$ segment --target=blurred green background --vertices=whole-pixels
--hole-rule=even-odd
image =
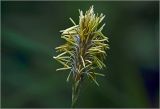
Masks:
[[[106,77],[102,78],[98,78],[101,87],[98,87],[93,83],[83,85],[77,105],[77,107],[104,108],[122,108],[126,107],[130,108],[157,107],[159,106],[159,57],[158,49],[159,37],[159,1],[103,1],[99,2],[93,1],[92,2],[86,1],[77,2],[69,1],[71,2],[57,1],[27,1],[29,2],[21,1],[2,1],[1,4],[1,77],[1,103],[2,107],[11,108],[21,108],[25,107],[40,108],[45,108],[62,107],[60,108],[70,107],[71,101],[71,83],[66,83],[66,78],[69,72],[64,71],[60,72],[54,71],[61,66],[61,65],[51,57],[57,55],[54,48],[65,42],[60,38],[60,34],[59,30],[63,30],[73,25],[69,20],[71,16],[78,24],[79,16],[78,9],[85,11],[93,4],[96,13],[103,13],[107,16],[104,21],[106,25],[103,31],[104,34],[109,37],[110,50],[106,51],[108,55],[105,63],[108,67],[103,70],[99,70],[97,71],[106,74]]]

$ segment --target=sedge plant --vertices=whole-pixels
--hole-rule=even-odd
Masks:
[[[79,10],[79,14],[80,14],[79,18],[79,22],[80,23],[76,24],[71,17],[70,19],[73,24],[73,26],[64,30],[59,31],[62,33],[61,38],[67,41],[66,42],[66,43],[55,48],[57,52],[61,53],[57,56],[53,58],[63,65],[63,67],[56,70],[57,71],[64,70],[68,70],[70,71],[67,77],[67,83],[70,79],[72,82],[72,107],[75,107],[75,104],[77,101],[82,83],[86,77],[90,79],[98,86],[99,86],[99,84],[96,79],[97,76],[104,76],[104,74],[98,73],[95,72],[96,67],[97,68],[101,69],[106,66],[103,61],[106,57],[106,50],[109,49],[108,41],[108,37],[107,37],[102,33],[103,27],[106,25],[104,24],[101,25],[101,23],[105,17],[101,12],[100,16],[97,12],[97,14],[94,13],[94,9],[92,5],[83,15],[83,11]]]

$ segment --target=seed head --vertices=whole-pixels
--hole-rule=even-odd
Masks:
[[[64,66],[63,68],[56,69],[59,70],[70,70],[70,72],[67,78],[67,82],[72,74],[72,76],[74,81],[79,81],[83,80],[84,77],[87,77],[91,79],[98,85],[99,85],[97,81],[96,80],[96,76],[105,76],[102,74],[94,72],[96,68],[102,69],[105,65],[103,62],[106,56],[106,50],[110,48],[109,47],[107,43],[108,42],[108,38],[102,33],[103,28],[105,25],[104,23],[101,27],[100,25],[102,21],[105,17],[105,15],[101,14],[99,15],[94,13],[94,9],[91,5],[90,9],[83,14],[83,11],[79,10],[79,15],[80,13],[79,20],[79,24],[76,24],[70,17],[70,19],[73,24],[73,26],[64,30],[59,31],[62,32],[61,38],[65,39],[66,43],[60,46],[55,48],[60,54],[54,58]]]

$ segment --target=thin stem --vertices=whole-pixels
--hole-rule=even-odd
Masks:
[[[80,89],[81,81],[74,81],[72,87],[72,103],[71,108],[75,108],[75,103],[76,105],[77,101],[79,95]]]

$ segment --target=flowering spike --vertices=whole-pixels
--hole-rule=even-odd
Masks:
[[[103,69],[102,68],[106,65],[102,62],[105,58],[106,54],[106,50],[109,49],[109,45],[107,44],[108,40],[108,36],[107,38],[102,32],[103,28],[104,28],[105,24],[100,25],[103,20],[106,16],[102,14],[99,15],[94,13],[94,8],[95,7],[91,6],[88,11],[85,12],[85,15],[82,10],[79,9],[79,21],[78,25],[74,22],[72,18],[69,18],[70,20],[73,24],[73,26],[66,29],[59,31],[62,33],[61,38],[65,39],[66,43],[65,44],[58,47],[56,47],[57,52],[60,52],[60,54],[54,58],[64,66],[63,68],[57,69],[57,71],[60,70],[70,70],[70,72],[67,78],[67,81],[71,80],[73,81],[72,90],[72,106],[74,106],[76,101],[77,100],[81,84],[83,81],[85,76],[91,79],[95,84],[99,86],[98,82],[96,80],[96,76],[104,76],[104,74],[96,73],[94,72],[95,68]]]

